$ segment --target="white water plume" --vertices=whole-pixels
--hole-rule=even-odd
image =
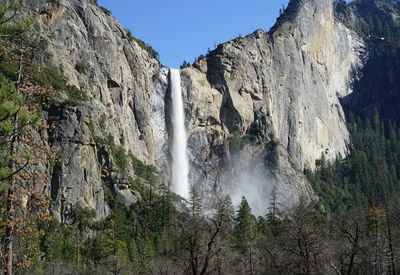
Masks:
[[[189,197],[189,183],[188,178],[189,170],[189,166],[187,154],[187,136],[185,126],[185,116],[182,95],[180,71],[176,69],[170,69],[170,81],[172,104],[172,124],[173,128],[172,157],[172,187],[173,191],[182,197],[187,198]]]

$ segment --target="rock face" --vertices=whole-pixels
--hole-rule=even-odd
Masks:
[[[349,136],[339,98],[350,93],[353,71],[362,66],[365,54],[364,43],[357,35],[335,20],[331,0],[309,1],[291,1],[286,12],[269,33],[259,30],[244,38],[239,38],[221,45],[206,57],[197,61],[194,65],[182,71],[187,98],[187,112],[192,115],[188,123],[190,134],[191,154],[193,162],[193,179],[211,189],[215,186],[225,186],[217,182],[232,182],[233,193],[246,189],[253,190],[249,193],[260,193],[263,207],[273,184],[277,184],[282,203],[298,201],[300,195],[309,198],[313,195],[305,179],[301,176],[303,168],[315,169],[315,160],[321,158],[323,153],[327,159],[333,159],[339,155],[347,155]],[[240,153],[237,161],[231,158],[221,144],[234,135],[243,136],[248,135],[256,141],[245,147],[245,151],[249,151],[247,156]],[[266,155],[276,154],[275,166],[265,162]],[[279,149],[271,152],[271,146],[265,146],[272,142]],[[254,202],[253,209],[262,207]],[[219,167],[219,172],[209,173]],[[243,179],[239,175],[246,175]]]
[[[357,110],[366,115],[371,117],[375,108],[382,118],[391,120],[397,124],[400,120],[399,104],[400,100],[400,79],[397,77],[400,73],[400,47],[392,44],[384,40],[378,39],[372,39],[367,41],[369,50],[369,57],[361,72],[361,76],[354,84],[353,89],[353,93],[343,98],[343,102],[348,108]]]
[[[53,1],[37,0],[39,1],[25,1],[26,6],[37,19],[37,27],[49,43],[47,50],[50,59],[43,62],[48,67],[61,68],[70,83],[86,93],[88,100],[72,107],[67,103],[54,104],[49,110],[49,122],[57,127],[49,134],[52,145],[60,148],[60,161],[55,170],[50,194],[54,202],[52,210],[57,219],[64,221],[69,209],[79,202],[82,206],[96,209],[97,218],[101,219],[107,216],[109,211],[104,199],[103,181],[106,164],[104,159],[111,155],[94,140],[99,139],[107,140],[109,135],[116,146],[120,146],[147,164],[155,164],[155,149],[152,126],[152,102],[151,98],[160,74],[160,64],[120,26],[116,19],[88,1],[71,0]],[[135,201],[134,196],[124,189],[126,195],[122,201]],[[118,182],[116,173],[109,177]],[[120,189],[116,188],[117,194],[121,195]],[[86,68],[79,70],[79,66]]]
[[[368,58],[353,86],[353,93],[343,98],[343,103],[348,107],[366,115],[372,115],[375,108],[382,118],[391,120],[397,123],[400,121],[399,109],[400,95],[400,80],[398,76],[400,72],[400,2],[395,0],[378,1],[376,0],[372,1],[360,0],[346,5],[338,5],[336,8],[337,17],[348,26],[361,33],[368,32],[364,34],[366,44],[368,49]]]
[[[352,70],[362,66],[366,54],[363,40],[335,19],[331,0],[292,0],[284,14],[269,33],[259,30],[243,38],[238,38],[221,45],[207,56],[181,71],[189,140],[189,155],[191,162],[190,182],[201,186],[204,195],[230,193],[236,201],[246,194],[257,215],[264,212],[272,186],[277,185],[279,199],[283,205],[293,204],[301,198],[314,199],[312,189],[302,173],[304,168],[315,169],[315,161],[324,153],[328,160],[347,153],[349,138],[344,119],[343,111],[338,98],[351,92]],[[101,140],[120,146],[145,163],[155,166],[169,178],[169,112],[168,69],[159,64],[143,45],[130,36],[111,15],[89,1],[81,0],[66,0],[54,1],[36,0],[24,2],[37,17],[38,28],[48,42],[49,60],[43,61],[46,66],[61,67],[70,84],[85,92],[89,99],[74,106],[65,101],[53,104],[48,112],[49,119],[56,127],[49,135],[50,143],[60,148],[60,162],[55,168],[50,194],[54,202],[52,209],[55,216],[62,221],[68,221],[68,210],[78,203],[96,210],[98,220],[107,217],[109,210],[104,198],[104,185],[109,184],[123,203],[129,205],[141,197],[123,179],[109,146],[102,145]],[[134,176],[134,167],[128,165],[126,174]]]

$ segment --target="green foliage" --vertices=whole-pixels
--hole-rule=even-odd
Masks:
[[[117,146],[112,142],[110,146],[112,156],[117,166],[121,173],[125,174],[127,172],[128,164],[128,157],[124,148]]]
[[[43,70],[39,70],[33,77],[35,82],[40,85],[47,88],[53,88],[56,90],[61,91],[66,89],[66,82],[65,78],[61,69],[53,68],[44,68]]]
[[[30,29],[32,25],[32,21],[28,18],[24,18],[17,20],[13,20],[17,18],[16,17],[17,11],[21,8],[22,2],[21,0],[4,0],[0,5],[0,41],[7,38],[19,35],[25,32]]]
[[[201,214],[202,216],[203,208],[202,201],[199,190],[198,189],[195,185],[191,185],[189,195],[189,199],[188,199],[190,211],[192,217],[199,217]]]
[[[67,85],[67,89],[65,90],[68,96],[68,104],[73,105],[78,105],[82,103],[82,101],[84,101],[88,100],[88,98],[86,94],[75,86],[71,85]]]
[[[16,89],[14,83],[9,80],[2,75],[0,75],[0,138],[1,142],[0,151],[0,187],[2,190],[6,189],[6,181],[13,171],[10,166],[10,162],[16,160],[12,159],[17,156],[10,156],[10,149],[13,144],[11,144],[12,137],[16,132],[20,132],[28,125],[36,126],[40,120],[40,115],[30,111],[26,105],[22,96]],[[18,158],[26,161],[30,159],[30,153],[28,149],[21,148],[18,153]]]
[[[73,215],[72,213],[74,223],[78,225],[80,227],[89,227],[91,226],[96,215],[96,213],[94,209],[89,208],[85,208],[83,207],[79,204],[77,204],[73,210]]]
[[[146,181],[152,185],[156,184],[158,180],[157,170],[154,166],[145,164],[134,156],[130,151],[128,154],[124,148],[115,144],[113,136],[109,134],[106,141],[100,137],[96,135],[95,131],[95,127],[91,118],[88,125],[91,134],[97,143],[108,145],[110,149],[112,157],[117,167],[121,173],[128,176],[128,167],[130,163],[136,176],[142,180]],[[104,124],[105,117],[103,115],[100,120],[100,124]],[[137,182],[132,180],[131,183],[133,184]],[[137,186],[141,186],[141,184],[134,184]],[[140,188],[135,190],[140,190]]]
[[[108,9],[108,8],[101,6],[99,7],[106,15],[111,16],[112,14],[111,10]]]
[[[101,145],[107,144],[107,141],[97,134],[96,130],[95,129],[95,124],[92,117],[90,115],[89,120],[88,126],[91,136],[96,143],[99,144],[103,144]],[[102,129],[106,128],[100,124],[101,129]],[[103,115],[102,118],[104,118]]]
[[[105,221],[97,223],[95,226],[98,233],[94,239],[88,241],[87,245],[86,256],[90,259],[100,264],[110,257],[114,257],[114,261],[118,261],[118,265],[125,263],[132,263],[145,274],[148,272],[149,262],[151,258],[161,254],[169,242],[161,242],[161,236],[165,229],[170,226],[173,207],[170,201],[168,193],[162,193],[158,195],[149,192],[149,196],[143,197],[142,201],[130,207],[125,207],[116,201],[111,205],[112,209],[112,214]]]
[[[125,151],[122,147],[116,147],[112,150],[113,154],[113,157],[116,162],[117,167],[124,173],[126,172],[127,167],[128,163],[128,159],[127,155]]]
[[[0,2],[0,190],[0,221],[2,225],[1,234],[1,254],[8,257],[2,257],[2,267],[6,263],[14,269],[15,273],[22,274],[33,268],[41,268],[39,238],[41,234],[37,227],[47,219],[47,215],[42,209],[48,210],[46,199],[32,186],[46,184],[44,179],[38,176],[37,167],[46,164],[44,160],[34,159],[38,162],[32,161],[33,155],[38,158],[39,153],[44,159],[47,155],[47,147],[42,149],[34,146],[32,140],[37,127],[41,121],[40,91],[35,87],[22,88],[26,82],[25,74],[29,72],[33,62],[32,52],[40,54],[41,48],[32,49],[34,43],[30,40],[26,40],[27,32],[31,25],[30,20],[24,18],[19,11],[21,1],[5,1]],[[11,247],[8,251],[5,247]],[[9,238],[5,237],[9,233]],[[9,269],[7,273],[13,271]]]
[[[233,225],[234,221],[235,213],[234,207],[231,199],[227,194],[224,198],[220,199],[218,199],[216,205],[214,206],[216,210],[216,215],[217,217],[221,217],[222,223],[225,224],[225,228],[222,229],[226,235],[231,235],[233,231]]]
[[[65,92],[68,97],[68,103],[72,105],[79,105],[82,101],[86,101],[88,99],[86,94],[75,86],[68,84],[62,69],[52,68],[44,68],[44,69],[33,72],[31,76],[34,82],[42,87],[51,88],[59,92]]]
[[[306,170],[306,174],[310,178],[314,189],[316,191],[325,207],[331,212],[342,212],[351,207],[364,206],[371,204],[382,202],[387,198],[388,194],[392,194],[400,191],[400,178],[398,172],[400,168],[398,161],[400,158],[400,131],[390,122],[384,123],[379,117],[376,110],[371,119],[367,118],[362,119],[350,113],[348,119],[348,127],[351,134],[352,147],[349,156],[345,159],[339,158],[332,163],[327,162],[324,156],[316,163],[317,169],[315,175]]]
[[[89,119],[88,127],[93,138],[96,134],[95,129],[95,126],[91,117]]]
[[[130,41],[134,41],[144,50],[148,52],[151,57],[157,60],[159,60],[159,54],[153,47],[142,40],[137,38],[133,36],[132,32],[127,28],[125,30],[127,34],[127,36]]]
[[[76,63],[75,67],[76,71],[80,73],[81,74],[86,74],[88,70],[88,65],[86,63],[82,62],[77,62],[79,63]]]
[[[154,184],[157,182],[157,175],[156,168],[153,166],[144,164],[143,162],[138,159],[131,153],[129,153],[129,157],[131,161],[132,166],[136,175],[137,176],[148,181],[149,183]]]
[[[46,262],[51,262],[57,259],[61,259],[66,262],[73,262],[76,258],[76,238],[78,230],[77,228],[71,225],[61,224],[54,220],[46,225],[44,229],[45,233],[41,239],[41,250],[45,254],[45,258]]]
[[[135,205],[128,207],[122,205],[112,193],[111,189],[105,185],[105,194],[108,204],[111,208],[111,214],[104,221],[94,222],[94,211],[77,205],[72,209],[72,225],[62,225],[55,221],[45,226],[45,233],[41,239],[41,248],[46,265],[57,262],[72,263],[80,266],[81,270],[90,273],[91,262],[97,266],[103,266],[102,272],[108,272],[115,273],[115,270],[125,270],[129,266],[134,266],[136,271],[141,274],[149,274],[150,260],[167,252],[171,247],[171,241],[163,237],[173,224],[174,218],[174,209],[168,189],[161,188],[158,193],[149,192]],[[92,238],[82,242],[82,232],[87,228],[96,232]]]
[[[249,142],[249,140],[247,137],[243,137],[241,136],[237,133],[235,133],[228,139],[229,149],[231,154],[235,154],[240,152]]]
[[[101,129],[105,129],[106,127],[106,116],[107,115],[103,114],[100,119],[99,124]]]
[[[277,189],[276,185],[274,185],[272,190],[271,193],[270,205],[268,209],[269,210],[266,216],[266,221],[267,221],[269,225],[276,226],[279,224],[280,220],[280,213],[278,200],[278,196]]]
[[[191,66],[191,64],[185,60],[184,60],[180,66],[180,70],[181,69],[187,68]]]
[[[242,197],[242,199],[234,221],[234,225],[233,232],[235,240],[236,245],[240,251],[245,252],[249,249],[249,245],[253,240],[255,236],[255,231],[256,219],[251,212],[251,209],[245,197]]]

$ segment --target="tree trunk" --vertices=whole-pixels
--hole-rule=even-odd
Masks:
[[[5,251],[6,261],[4,274],[8,275],[12,275],[13,271],[13,249],[14,227],[14,216],[15,212],[14,201],[14,176],[10,176],[9,183],[7,195],[6,221],[5,238]],[[10,150],[10,162],[9,166],[12,172],[14,171],[14,163],[13,159],[15,148],[15,144],[17,140],[16,129],[17,125],[16,124],[18,118],[15,114],[14,121],[14,133],[11,139]]]
[[[9,275],[13,275],[13,250],[14,228],[14,216],[15,212],[14,201],[14,176],[10,176],[9,183],[7,195],[6,221],[5,238],[5,252],[6,260],[4,274]],[[15,170],[13,157],[15,153],[16,144],[18,140],[17,131],[18,123],[18,113],[14,115],[14,128],[13,133],[11,138],[10,149],[10,162],[9,166],[12,172]],[[21,81],[23,61],[23,55],[21,52],[19,62],[19,71],[17,72],[17,76],[16,89],[18,90]]]
[[[7,215],[6,223],[5,236],[5,248],[6,262],[4,274],[7,275],[12,275],[13,271],[13,248],[14,226],[14,206],[13,199],[14,201],[13,183],[13,179],[12,177],[9,181],[9,185],[7,197],[7,207],[6,211]]]
[[[395,275],[396,274],[395,265],[395,261],[393,245],[393,241],[392,237],[390,220],[389,211],[386,203],[385,203],[386,221],[387,229],[388,233],[389,245],[390,256],[391,262],[391,274]]]

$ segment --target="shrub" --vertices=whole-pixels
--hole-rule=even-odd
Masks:
[[[142,49],[146,50],[150,55],[152,57],[157,60],[159,60],[159,54],[154,48],[143,41],[139,39],[134,37],[134,41],[136,41]]]
[[[127,37],[129,41],[135,41],[141,48],[149,53],[151,57],[152,57],[157,60],[159,60],[159,53],[151,46],[142,40],[135,37],[134,36],[129,28],[125,28],[126,34]]]
[[[262,138],[263,136],[263,130],[260,124],[255,122],[254,122],[250,125],[249,134],[252,139],[255,139],[259,137]]]
[[[125,28],[127,38],[131,41],[132,40],[134,40],[134,37],[130,29],[129,28]]]
[[[129,156],[131,160],[132,166],[137,176],[144,179],[148,181],[152,184],[156,183],[157,179],[156,170],[155,166],[147,165],[138,159],[131,153],[130,152]]]
[[[88,119],[90,120],[88,124],[88,129],[89,127],[90,133],[93,135],[91,136],[95,136],[95,126],[93,122],[91,117]]]
[[[72,211],[73,213],[73,219],[74,223],[80,227],[90,227],[92,224],[96,216],[96,211],[94,210],[95,209],[82,207],[80,204],[76,204]]]
[[[249,141],[248,137],[242,137],[237,133],[236,133],[228,139],[229,149],[230,153],[233,154],[240,152],[244,147],[246,145],[250,142]]]
[[[191,66],[191,64],[185,60],[184,60],[180,67],[180,69],[183,69]]]
[[[108,143],[110,147],[112,156],[115,162],[117,167],[121,173],[126,174],[127,171],[129,160],[135,173],[137,177],[147,180],[149,183],[153,184],[157,182],[157,171],[155,167],[150,165],[147,165],[138,159],[130,152],[126,153],[125,149],[120,146],[115,145],[114,140],[110,133],[108,136]]]
[[[81,74],[86,74],[88,70],[88,66],[87,64],[82,62],[77,62],[79,63],[76,63],[75,67],[76,71],[80,73]]]
[[[106,116],[104,113],[101,117],[99,122],[101,129],[105,129],[106,125]]]
[[[62,69],[53,68],[47,67],[34,73],[32,77],[33,77],[34,82],[35,82],[40,85],[47,88],[52,88],[58,91],[65,90],[67,86],[66,82]]]
[[[112,14],[112,12],[108,9],[105,7],[100,6],[99,8],[107,15],[111,16]]]
[[[68,103],[71,105],[78,105],[83,101],[89,100],[86,94],[75,86],[71,85],[67,85],[67,87],[65,91],[67,93],[68,97]]]
[[[35,71],[37,72],[32,73],[32,78],[35,83],[41,86],[48,88],[52,88],[56,91],[61,92],[65,92],[68,97],[68,103],[72,105],[76,105],[81,104],[79,103],[88,99],[86,94],[75,86],[68,84],[64,75],[62,69],[48,67],[41,70]]]
[[[272,136],[270,141],[269,142],[265,144],[265,148],[267,152],[276,152],[278,148],[280,143],[279,140],[278,140],[273,136]]]
[[[111,150],[112,156],[115,162],[117,167],[121,172],[122,173],[126,173],[128,164],[128,160],[127,155],[125,151],[122,147],[113,145],[111,145]]]

